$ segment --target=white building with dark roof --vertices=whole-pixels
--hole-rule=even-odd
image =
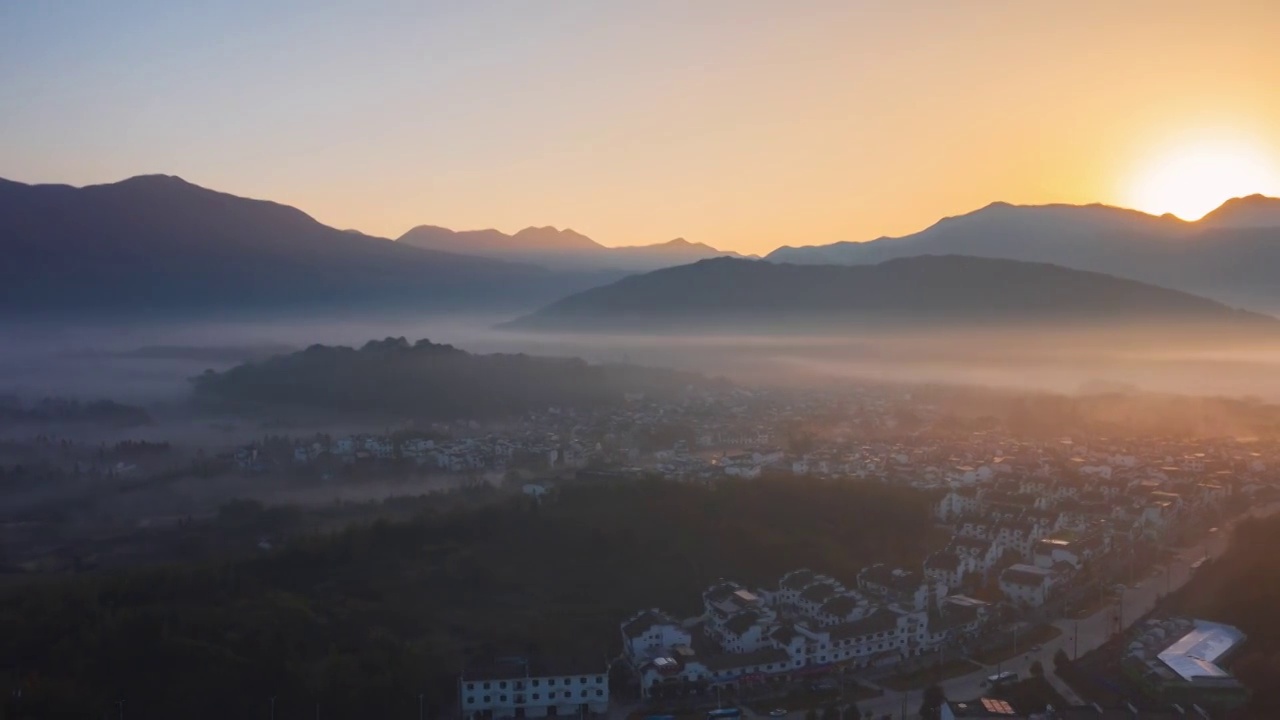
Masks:
[[[654,657],[666,654],[670,648],[681,645],[687,646],[692,643],[692,637],[679,621],[659,609],[649,609],[638,613],[622,623],[621,630],[624,652],[634,666],[638,667]]]
[[[1038,607],[1044,604],[1049,597],[1053,575],[1051,570],[1027,564],[1015,564],[1005,569],[1000,575],[999,586],[1007,601],[1014,605],[1024,607]]]
[[[603,660],[585,663],[563,662],[547,662],[521,656],[510,656],[469,662],[459,681],[459,699],[464,720],[498,720],[506,718],[558,716],[568,717],[607,713],[609,708],[608,668]]]

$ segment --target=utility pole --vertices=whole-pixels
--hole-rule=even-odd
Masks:
[[[117,703],[118,708],[119,720],[123,720],[124,715],[123,714],[124,701],[120,699]]]
[[[1074,662],[1078,657],[1078,621],[1073,621],[1073,651],[1072,658]]]
[[[270,704],[270,720],[275,720],[275,712],[276,696],[272,696],[269,700]]]
[[[419,720],[423,720],[424,696],[421,692],[418,696],[418,707],[419,711],[418,716]]]

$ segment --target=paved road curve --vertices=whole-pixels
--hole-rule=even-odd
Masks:
[[[1206,541],[1183,551],[1153,572],[1149,569],[1146,575],[1134,578],[1134,587],[1127,588],[1120,600],[1079,621],[1064,619],[1053,624],[1063,631],[1057,638],[1043,644],[1039,651],[1027,653],[1000,664],[999,670],[1016,672],[1023,677],[1029,676],[1032,663],[1038,659],[1046,672],[1046,678],[1068,701],[1079,702],[1074,692],[1054,674],[1052,657],[1060,647],[1071,657],[1084,654],[1102,645],[1119,625],[1128,628],[1137,619],[1152,609],[1159,597],[1183,586],[1191,577],[1190,565],[1203,557],[1218,557],[1226,548],[1226,539],[1239,521],[1249,517],[1263,517],[1280,512],[1280,502],[1254,508],[1208,536]],[[869,712],[878,720],[885,715],[900,720],[917,717],[922,695],[922,688],[903,693],[887,690],[880,697],[859,701],[858,706],[864,715]],[[942,682],[942,687],[947,698],[957,700],[978,698],[985,694],[984,680],[997,671],[997,666],[985,666],[980,670]],[[611,707],[611,720],[622,720],[628,713],[637,709],[637,705]],[[750,720],[768,720],[743,707],[744,716]],[[803,720],[805,713],[798,711],[789,714],[786,720]],[[876,684],[860,679],[863,684]]]
[[[1273,504],[1252,509],[1215,533],[1210,534],[1205,542],[1183,551],[1154,573],[1135,579],[1136,587],[1127,589],[1118,603],[1107,606],[1090,617],[1077,621],[1064,619],[1053,623],[1063,631],[1058,637],[1044,644],[1038,652],[1030,652],[1001,664],[1000,670],[1017,672],[1023,677],[1029,676],[1031,663],[1039,659],[1046,672],[1046,679],[1071,702],[1079,699],[1053,672],[1052,656],[1060,647],[1071,657],[1076,652],[1082,655],[1101,645],[1112,635],[1118,614],[1123,627],[1128,628],[1137,619],[1152,609],[1160,596],[1182,587],[1191,577],[1190,565],[1206,556],[1217,557],[1226,549],[1226,539],[1237,522],[1248,517],[1263,517],[1280,511],[1280,504]],[[884,714],[903,719],[917,717],[922,691],[918,689],[906,693],[906,714],[903,715],[903,693],[886,690],[884,696],[857,703],[863,713],[872,712],[877,720]],[[982,670],[944,681],[942,687],[947,698],[957,700],[973,699],[982,696],[986,690],[981,683],[996,671],[996,666],[985,666]],[[802,720],[803,714],[793,713],[789,720]]]

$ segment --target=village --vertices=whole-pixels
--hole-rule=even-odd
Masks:
[[[587,411],[556,408],[491,425],[464,421],[417,427],[407,423],[383,432],[272,434],[232,448],[198,448],[195,464],[268,485],[281,475],[359,485],[380,477],[467,478],[529,496],[534,502],[555,502],[557,485],[644,477],[710,486],[768,478],[807,477],[897,485],[925,498],[941,541],[918,567],[871,563],[852,577],[830,577],[818,569],[797,567],[768,584],[750,586],[726,577],[702,591],[700,614],[681,618],[656,607],[638,607],[620,623],[613,660],[584,664],[562,658],[506,657],[467,667],[459,681],[459,713],[468,720],[618,712],[618,708],[696,708],[784,695],[797,688],[877,688],[882,679],[961,667],[978,694],[1002,674],[969,658],[1012,650],[1011,665],[1025,667],[1067,647],[1060,628],[1069,618],[1092,618],[1086,650],[1123,631],[1154,603],[1192,575],[1192,558],[1235,516],[1277,496],[1272,468],[1280,462],[1280,447],[1231,439],[1063,437],[1036,439],[981,421],[948,433],[931,432],[947,421],[943,411],[908,388],[867,386],[840,393],[733,389],[665,404],[632,395],[623,406]],[[168,445],[126,443],[75,459],[75,472],[142,483],[172,451]],[[897,702],[883,689],[862,705]],[[43,439],[44,446],[74,455],[64,443]],[[1072,658],[1080,651],[1080,637],[1071,637]]]

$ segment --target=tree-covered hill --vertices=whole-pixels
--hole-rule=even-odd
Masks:
[[[361,348],[315,345],[304,350],[254,363],[246,363],[221,373],[210,371],[193,379],[196,398],[204,402],[258,406],[285,406],[339,411],[392,413],[430,419],[480,418],[512,415],[558,407],[589,407],[622,402],[628,392],[673,397],[693,384],[707,383],[705,378],[688,373],[626,365],[598,365],[575,358],[553,358],[514,354],[472,354],[448,345],[421,340],[412,345],[403,338],[389,338],[383,341],[371,341]]]

